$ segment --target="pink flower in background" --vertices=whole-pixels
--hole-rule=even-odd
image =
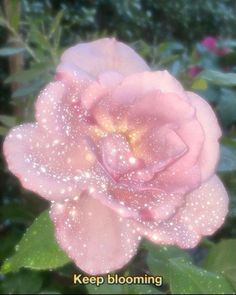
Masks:
[[[213,52],[215,52],[217,45],[217,38],[210,36],[208,36],[204,38],[201,42],[202,45],[210,51]]]
[[[217,38],[210,36],[206,36],[201,42],[202,45],[211,52],[217,55],[222,56],[227,55],[225,54],[229,53],[229,48],[224,47],[222,48],[218,47],[217,45],[218,41]]]
[[[13,129],[7,137],[4,144],[4,152],[9,168],[21,181],[22,185],[40,195],[51,202],[50,214],[55,226],[56,236],[59,244],[81,269],[90,274],[97,274],[110,272],[122,267],[135,255],[141,239],[145,237],[158,244],[170,244],[185,248],[195,247],[203,236],[213,234],[223,223],[228,208],[228,197],[223,185],[214,172],[219,158],[219,139],[221,132],[214,113],[206,101],[194,93],[185,91],[179,82],[166,71],[151,71],[147,65],[130,47],[113,39],[106,38],[89,43],[79,44],[66,50],[61,59],[55,78],[40,94],[36,103],[36,122],[19,126]]]
[[[217,51],[217,55],[219,56],[223,56],[229,53],[230,51],[230,49],[225,47],[221,48],[218,48]]]
[[[192,65],[188,67],[187,72],[189,76],[194,78],[195,77],[201,72],[203,68],[197,65]]]

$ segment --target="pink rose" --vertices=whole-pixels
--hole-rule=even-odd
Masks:
[[[228,197],[223,185],[214,172],[219,158],[219,139],[221,132],[214,113],[207,102],[194,93],[185,91],[179,82],[166,71],[151,71],[147,65],[130,47],[113,39],[106,38],[89,43],[79,44],[65,51],[57,68],[56,78],[40,94],[36,104],[36,123],[21,125],[12,130],[5,140],[4,151],[9,169],[20,179],[23,186],[51,201],[51,217],[55,225],[56,236],[59,244],[82,270],[90,274],[97,274],[110,272],[122,267],[135,255],[141,238],[145,237],[156,243],[177,245],[183,248],[195,248],[202,236],[213,234],[223,223],[228,208]]]

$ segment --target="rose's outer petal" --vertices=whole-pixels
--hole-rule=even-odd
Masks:
[[[60,63],[57,67],[55,77],[54,77],[56,81],[66,80],[72,82],[72,83],[76,83],[84,79],[85,81],[88,80],[94,80],[94,77],[93,77],[88,73],[82,69],[78,69],[78,68],[75,64],[65,63]]]
[[[98,274],[107,273],[118,269],[124,266],[136,253],[140,238],[139,234],[135,230],[133,221],[120,217],[113,211],[88,195],[81,195],[80,200],[67,202],[63,204],[53,204],[51,210],[51,216],[54,221],[57,239],[60,245],[83,271],[89,274]]]
[[[53,82],[48,84],[40,93],[38,98],[36,102],[36,118],[41,127],[42,127],[47,131],[51,132],[55,132],[58,130],[59,135],[61,132],[61,130],[59,130],[61,126],[60,122],[58,122],[61,117],[59,118],[58,115],[61,115],[58,111],[59,107],[61,107],[62,98],[67,93],[65,85],[61,82],[57,81],[59,82]]]
[[[195,188],[200,184],[201,178],[200,173],[200,169],[197,164],[198,164],[198,159],[201,152],[202,146],[204,142],[204,134],[202,128],[200,124],[197,120],[191,120],[184,124],[176,131],[179,136],[188,147],[188,152],[187,152],[175,162],[164,170],[157,174],[153,182],[152,181],[153,185],[158,185],[167,191],[178,191],[184,193],[191,190]]]
[[[123,43],[119,42],[112,38],[104,38],[92,42],[86,43],[82,43],[70,48],[65,51],[61,58],[61,62],[60,67],[64,65],[76,67],[85,71],[92,75],[97,76],[101,73],[107,71],[116,71],[126,76],[136,72],[140,72],[142,71],[149,70],[149,68],[143,59],[131,48]]]
[[[76,84],[66,80],[51,82],[41,91],[36,103],[36,117],[37,121],[42,128],[53,137],[62,139],[66,138],[71,140],[77,138],[82,134],[83,135],[87,132],[88,124],[91,119],[88,115],[81,102],[81,98],[85,93],[88,88],[95,84],[92,80],[86,79],[81,76],[78,79]],[[93,97],[101,95],[100,88],[93,92]]]
[[[176,245],[182,248],[193,248],[200,242],[201,236],[194,231],[190,229],[185,223],[180,222],[178,218],[175,216],[168,220],[161,223],[152,223],[142,222],[143,228],[142,232],[145,237],[153,242],[158,244],[169,245]]]
[[[228,210],[228,195],[220,179],[215,175],[207,181],[201,185],[202,186],[185,197],[187,201],[185,207],[180,211],[179,215],[182,221],[189,225],[189,227],[196,232],[201,235],[210,235],[214,233],[223,223]]]
[[[21,181],[24,187],[33,191],[45,198],[51,200],[62,200],[66,198],[72,198],[78,196],[81,191],[91,189],[96,190],[98,186],[101,187],[97,190],[102,191],[101,186],[107,182],[102,173],[102,169],[99,170],[100,172],[95,171],[95,159],[89,148],[87,141],[83,140],[74,142],[72,141],[69,142],[51,138],[51,136],[36,124],[24,124],[11,130],[4,143],[4,152],[10,171],[14,173]]]
[[[228,195],[222,183],[218,177],[215,174],[211,179],[204,183],[197,189],[186,196],[186,203],[178,212],[174,217],[160,224],[147,224],[143,234],[156,243],[169,244],[176,244],[183,248],[190,248],[195,247],[203,235],[212,235],[223,223],[228,210]]]
[[[204,181],[210,177],[214,172],[216,168],[217,163],[219,159],[219,144],[218,140],[221,135],[221,131],[215,115],[212,109],[208,103],[203,99],[197,95],[193,93],[189,92],[188,95],[193,105],[196,109],[196,115],[202,127],[205,134],[205,139],[203,147],[201,153],[199,161],[200,162],[201,174],[202,180]]]

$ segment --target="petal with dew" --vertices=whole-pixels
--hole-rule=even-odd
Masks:
[[[185,223],[180,222],[178,218],[175,215],[168,220],[161,223],[153,222],[147,222],[141,221],[142,226],[142,230],[143,236],[150,240],[154,243],[165,245],[176,245],[183,249],[194,248],[200,242],[201,236],[194,231],[190,229]]]
[[[74,139],[85,133],[88,128],[87,125],[90,119],[86,111],[81,104],[80,98],[82,93],[83,93],[90,82],[86,80],[82,84],[78,84],[74,85],[66,81],[56,81],[48,84],[44,90],[40,94],[37,100],[36,105],[36,118],[40,126],[46,130],[44,131],[48,133],[52,136],[60,138],[70,138]]]
[[[167,193],[161,190],[139,189],[137,185],[133,184],[129,184],[129,187],[125,187],[124,185],[116,185],[112,184],[114,185],[108,186],[108,190],[109,196],[107,199],[109,206],[113,208],[120,214],[124,216],[133,217],[134,219],[160,222],[167,219],[175,213],[177,208],[179,208],[183,203],[184,199],[182,195],[180,194]]]
[[[106,178],[103,173],[102,169],[97,170],[96,161],[94,155],[91,151],[89,144],[82,137],[80,141],[72,142],[67,142],[56,138],[52,138],[41,128],[36,124],[25,124],[18,127],[14,128],[6,138],[4,144],[4,152],[10,171],[16,175],[21,181],[24,187],[31,190],[47,199],[56,201],[75,197],[83,190],[88,190],[92,187],[100,187],[106,182]]]
[[[112,176],[117,180],[122,174],[126,173],[131,170],[135,170],[139,168],[142,164],[140,160],[134,157],[134,156],[127,141],[123,135],[113,133],[107,136],[101,140],[102,158],[103,164]]]
[[[220,179],[215,175],[204,183],[197,189],[187,195],[186,200],[186,204],[183,209],[179,213],[179,218],[187,224],[190,228],[196,232],[201,235],[210,235],[214,233],[223,223],[226,215],[228,211],[228,195]]]
[[[51,217],[55,225],[56,234],[57,240],[60,245],[75,262],[77,266],[87,273],[93,275],[111,272],[120,268],[127,264],[136,253],[139,242],[141,238],[135,229],[134,221],[122,218],[113,211],[88,195],[82,194],[78,201],[72,201],[61,204],[52,205],[51,210]]]
[[[86,85],[87,82],[95,80],[94,77],[85,71],[81,69],[79,69],[73,64],[59,64],[56,69],[55,80],[56,81],[67,81],[73,84],[81,84],[81,86]]]
[[[175,215],[167,221],[158,224],[152,223],[143,223],[143,231],[145,236],[154,242],[159,243],[177,245],[183,248],[192,248],[196,246],[202,236],[213,234],[223,223],[228,210],[228,195],[220,179],[215,174],[211,179],[204,183],[197,189],[192,192],[185,197],[186,198],[185,205],[178,210],[176,215]]]

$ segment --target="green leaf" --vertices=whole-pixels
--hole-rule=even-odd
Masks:
[[[25,205],[11,202],[0,206],[0,213],[1,219],[5,220],[9,220],[13,222],[25,223],[31,221],[33,221],[32,220],[34,216],[32,212]]]
[[[196,79],[193,83],[191,87],[193,88],[191,89],[199,90],[203,90],[207,89],[208,85],[206,81],[203,79]]]
[[[212,85],[207,85],[209,86],[205,89],[200,90],[202,89],[195,90],[199,95],[205,99],[210,103],[214,105],[217,105],[220,99],[219,91],[218,86],[211,84]]]
[[[24,51],[26,50],[23,48],[19,48],[11,47],[13,48],[9,47],[4,47],[6,48],[0,48],[0,56],[9,56],[18,54],[23,52]]]
[[[236,47],[236,40],[228,39],[222,39],[224,40],[220,40],[220,44],[223,48],[223,46],[233,48],[231,47]]]
[[[0,136],[5,136],[7,134],[9,129],[4,127],[0,126]]]
[[[8,1],[8,5],[6,5],[6,13],[8,20],[9,23],[12,28],[16,31],[18,31],[19,27],[20,19],[20,9],[21,3],[17,0],[10,0],[12,1]]]
[[[16,118],[12,116],[2,115],[0,115],[0,122],[7,127],[12,127],[16,125]]]
[[[1,240],[0,247],[0,260],[1,262],[5,260],[5,258],[12,254],[14,250],[15,245],[18,243],[21,237],[21,234],[18,228],[13,226],[7,230],[4,231],[4,239]],[[1,217],[1,223],[3,219]],[[1,290],[0,293],[1,295]],[[6,224],[6,221],[5,222]]]
[[[193,265],[188,262],[184,262],[181,258],[169,259],[170,267],[170,289],[173,294],[234,294],[234,291],[231,285],[224,276],[212,273]]]
[[[41,63],[34,65],[31,69],[18,72],[8,77],[5,81],[5,83],[17,82],[22,83],[30,81],[38,77],[49,69],[49,67],[48,63]]]
[[[219,92],[221,93],[219,102],[217,106],[217,110],[221,120],[222,121],[224,125],[228,126],[235,122],[236,122],[236,111],[235,113],[236,107],[236,92],[230,89],[226,89],[224,88]]]
[[[234,63],[235,65],[236,59],[236,52],[231,52],[227,54],[228,55],[221,56],[220,60],[221,64],[221,66],[229,66],[231,67]]]
[[[130,288],[131,289],[130,291],[128,288],[129,294],[164,294],[163,292],[159,291],[159,289],[151,285],[131,285]]]
[[[236,291],[236,239],[230,239],[226,240],[223,240],[217,244],[214,245],[210,250],[204,262],[204,266],[207,270],[221,273],[225,275],[229,280],[232,284]]]
[[[8,274],[4,279],[2,283],[2,289],[4,293],[5,294],[38,294],[41,288],[42,284],[42,278],[40,274],[35,272],[24,270],[22,270],[22,271],[15,274]]]
[[[145,242],[144,246],[148,251],[147,260],[147,264],[151,273],[154,275],[162,275],[166,283],[167,282],[169,281],[169,259],[172,258],[180,258],[184,261],[191,261],[191,259],[187,252],[184,251],[174,246],[161,246],[153,244],[149,242]]]
[[[236,148],[229,145],[223,144],[222,143],[220,148],[221,150],[221,155],[219,164],[217,170],[220,172],[227,172],[236,171]]]
[[[164,42],[160,43],[160,44],[157,48],[157,50],[161,53],[165,53],[169,47],[170,46],[169,42]],[[149,48],[148,44],[147,45]]]
[[[50,269],[54,269],[62,266],[70,261],[70,260],[66,255],[59,247],[55,239],[54,235],[54,231],[53,224],[49,216],[48,211],[45,211],[38,217],[28,229],[22,239],[16,247],[16,251],[14,255],[6,260],[3,265],[1,270],[3,273],[14,272],[18,270],[22,267],[40,270]]]
[[[61,20],[63,16],[64,11],[62,10],[60,11],[59,11],[54,19],[54,21],[52,23],[49,35],[50,38],[55,32],[58,28],[60,24]]]
[[[204,79],[214,84],[224,86],[236,86],[236,74],[234,73],[223,73],[218,71],[210,70],[205,70],[199,74],[198,77],[199,78]]]
[[[90,285],[92,284],[87,285],[87,289],[90,295],[91,294],[163,294],[162,292],[158,290],[159,289],[151,285],[130,285],[124,284],[126,285],[116,284],[108,284],[105,278],[105,280],[104,284],[103,284],[98,287],[95,285]]]
[[[161,59],[159,63],[159,65],[165,65],[170,63],[178,59],[179,55],[177,54],[173,54],[162,58]]]
[[[7,23],[5,18],[2,16],[2,13],[0,9],[0,26],[7,27]]]
[[[16,98],[25,96],[35,93],[33,92],[39,91],[41,87],[44,83],[44,81],[40,80],[36,80],[29,85],[25,85],[17,89],[12,95],[13,98]]]
[[[123,286],[119,284],[115,285],[115,284],[113,285],[107,284],[105,281],[104,284],[103,284],[98,287],[94,285],[90,284],[89,283],[86,287],[88,291],[89,294],[123,294]]]

